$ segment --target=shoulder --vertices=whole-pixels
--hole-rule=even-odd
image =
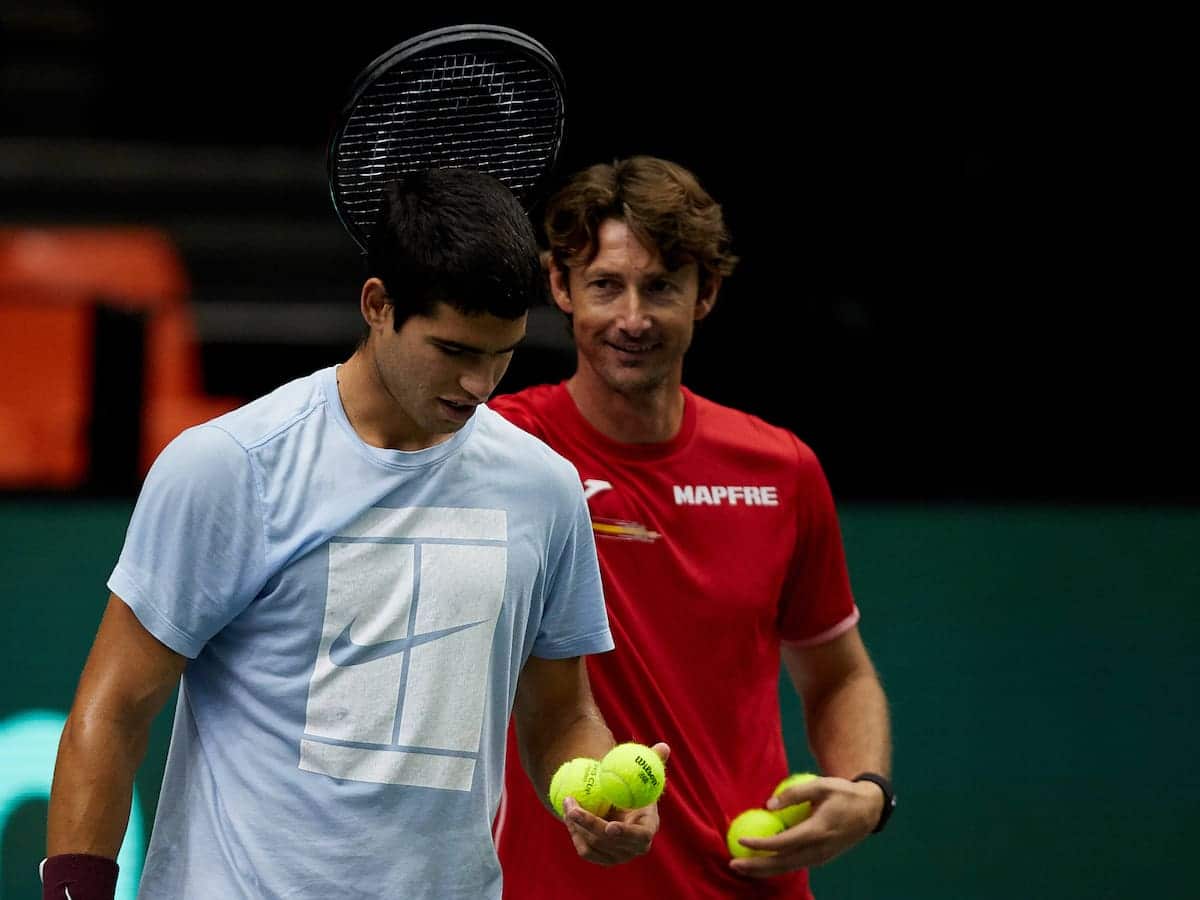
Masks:
[[[819,468],[819,462],[812,448],[786,428],[774,425],[753,414],[714,402],[688,391],[688,399],[696,404],[698,428],[706,439],[752,455],[774,457],[782,463],[794,465],[801,470]]]
[[[517,392],[496,396],[487,401],[487,407],[514,424],[528,432],[541,436],[545,434],[544,423],[553,418],[553,409],[561,401],[567,390],[563,384],[533,386]]]
[[[155,461],[147,477],[147,485],[154,484],[161,486],[182,482],[188,482],[215,487],[228,483],[249,469],[246,447],[216,420],[186,429],[171,441]]]
[[[260,506],[259,480],[247,451],[236,439],[212,422],[188,428],[167,445],[152,465],[138,494],[134,518],[129,535],[131,540],[136,522],[155,523],[142,529],[140,540],[150,543],[160,540],[180,522],[199,529],[193,539],[201,543],[217,533],[212,524],[216,519],[252,528],[250,512]],[[165,529],[163,523],[176,523]]]
[[[224,432],[245,449],[250,450],[289,430],[293,426],[306,420],[314,411],[324,408],[327,401],[322,378],[326,369],[284,384],[267,394],[213,420],[207,424]]]
[[[490,403],[475,412],[479,419],[477,427],[481,439],[488,442],[488,451],[495,460],[503,460],[506,473],[538,490],[552,489],[569,493],[572,497],[581,490],[581,481],[574,465],[548,445],[534,433],[515,423],[497,410],[492,409]]]
[[[237,409],[202,424],[186,429],[167,445],[151,467],[143,490],[177,492],[187,485],[189,494],[220,494],[253,483],[255,465],[250,458],[256,448],[289,430],[296,423],[305,421],[313,410],[324,404],[324,396],[317,376],[309,376],[291,382]]]

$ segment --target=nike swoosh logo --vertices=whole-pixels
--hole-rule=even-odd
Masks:
[[[432,642],[472,627],[483,624],[484,620],[402,638],[365,645],[355,643],[351,637],[352,620],[335,639],[329,650],[329,656],[334,665],[341,667],[358,665],[404,652],[418,646]]]

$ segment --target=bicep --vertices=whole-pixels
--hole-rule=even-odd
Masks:
[[[586,711],[593,705],[584,657],[580,656],[561,659],[552,659],[530,656],[523,669],[518,684],[514,710],[519,719],[535,719],[558,715],[560,711],[580,709]]]
[[[187,663],[187,658],[164,645],[147,630],[121,598],[111,594],[79,683],[74,710],[80,714],[99,714],[109,718],[120,719],[131,725],[148,725],[175,689]]]
[[[588,681],[585,658],[581,656],[562,659],[550,659],[531,656],[526,663],[518,682],[514,711],[514,716],[519,736],[523,742],[532,739],[536,744],[539,736],[558,734],[571,720],[597,712]]]

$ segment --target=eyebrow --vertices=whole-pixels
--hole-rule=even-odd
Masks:
[[[502,355],[516,349],[526,339],[527,334],[521,337],[518,341],[504,348],[492,351],[476,346],[434,336],[430,337],[431,342],[441,347],[482,355],[487,354]]]
[[[624,274],[604,269],[586,270],[582,274],[585,279],[599,279],[624,280]],[[651,280],[676,277],[682,267],[672,270],[664,267],[644,272],[640,280]]]

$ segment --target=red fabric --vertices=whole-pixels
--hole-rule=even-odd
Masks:
[[[624,445],[608,439],[585,422],[562,384],[494,398],[488,406],[542,439],[576,465],[589,498],[616,651],[587,658],[593,692],[617,741],[668,742],[673,750],[660,807],[662,826],[650,853],[632,863],[605,868],[579,860],[562,824],[545,812],[520,766],[511,732],[506,792],[495,827],[507,898],[667,898],[809,897],[806,872],[765,881],[744,879],[729,870],[724,834],[729,820],[745,809],[762,805],[788,771],[779,712],[780,641],[829,640],[857,622],[835,511],[825,477],[814,454],[790,433],[685,391],[684,423],[674,440],[656,445]]]
[[[42,866],[43,900],[65,900],[69,896],[70,900],[113,900],[119,868],[114,860],[104,857],[86,854],[61,854],[47,858]]]

